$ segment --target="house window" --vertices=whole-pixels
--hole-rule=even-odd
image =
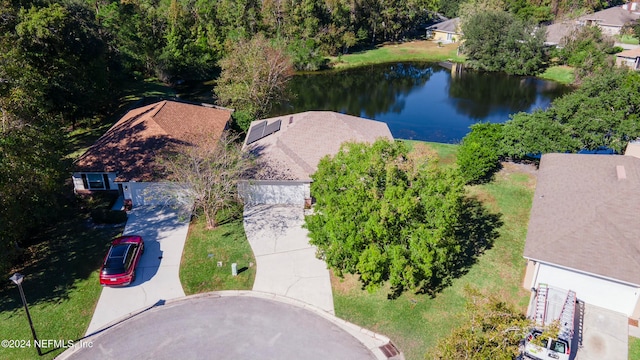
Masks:
[[[100,173],[90,173],[88,174],[81,174],[82,179],[85,189],[90,190],[110,190],[108,175]]]

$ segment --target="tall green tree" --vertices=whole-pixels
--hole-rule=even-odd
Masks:
[[[499,10],[490,10],[475,13],[463,21],[461,27],[464,34],[464,42],[463,49],[471,66],[484,71],[499,71],[517,75],[534,75],[542,71],[547,62],[547,57],[543,45],[545,36],[544,29],[536,27],[534,23],[520,20],[510,13]]]
[[[560,63],[569,65],[575,68],[576,80],[580,81],[584,78],[590,76],[606,67],[612,67],[614,62],[612,58],[609,54],[613,53],[614,40],[610,37],[603,35],[601,29],[597,26],[583,26],[564,37],[561,41],[562,48],[558,52],[558,58]]]
[[[608,69],[587,78],[579,89],[554,101],[546,111],[537,111],[531,114],[521,113],[514,115],[503,127],[503,152],[510,156],[520,157],[530,154],[550,152],[576,152],[583,149],[594,150],[604,147],[612,149],[619,153],[623,153],[628,141],[640,138],[640,74],[623,69]]]
[[[311,192],[317,200],[314,210],[314,215],[306,217],[306,226],[309,230],[310,242],[318,247],[319,253],[329,266],[339,274],[346,273],[358,274],[365,287],[372,291],[387,281],[396,290],[431,291],[449,275],[453,263],[462,250],[456,234],[462,208],[464,191],[458,176],[449,170],[440,170],[425,158],[411,159],[404,144],[378,140],[373,145],[358,143],[345,143],[333,158],[325,157],[319,163],[317,172],[312,177]]]
[[[232,50],[219,62],[222,69],[220,77],[216,81],[214,91],[220,105],[233,107],[241,115],[239,125],[246,130],[251,120],[264,115],[268,113],[273,103],[282,99],[286,96],[286,83],[293,74],[293,68],[291,60],[282,45],[269,41],[263,35],[259,34],[249,40],[241,40],[235,44]]]
[[[471,130],[463,139],[458,149],[456,162],[460,171],[461,175],[468,184],[484,182],[491,179],[493,175],[500,167],[499,160],[502,155],[500,146],[502,139],[502,124],[480,123],[472,125]]]
[[[35,121],[44,113],[54,114],[66,123],[74,125],[79,118],[95,114],[110,100],[109,83],[110,72],[107,63],[107,49],[91,10],[80,4],[73,3],[63,4],[54,3],[41,8],[33,7],[16,11],[15,27],[5,34],[0,42],[0,77],[3,81],[0,87],[0,105],[5,112],[13,113],[23,120]]]

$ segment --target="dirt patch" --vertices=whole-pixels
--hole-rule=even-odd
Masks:
[[[330,278],[333,291],[343,294],[348,294],[360,290],[362,286],[357,275],[348,274],[344,274],[343,278],[338,277],[333,270],[330,270]]]
[[[538,169],[537,165],[532,162],[501,162],[502,168],[499,172],[505,175],[510,175],[516,173],[523,173],[531,175],[534,177],[537,177]]]

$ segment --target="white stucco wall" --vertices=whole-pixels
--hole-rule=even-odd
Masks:
[[[304,206],[306,199],[310,198],[310,183],[301,181],[241,181],[238,185],[238,192],[246,205],[267,204],[287,204]]]
[[[574,290],[578,298],[586,303],[621,313],[631,317],[640,294],[640,289],[636,286],[615,281],[583,273],[538,262],[535,271],[530,287],[537,287],[539,283],[545,283],[558,288]]]

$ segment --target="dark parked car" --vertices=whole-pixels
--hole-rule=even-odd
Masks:
[[[136,268],[144,251],[144,242],[142,237],[136,235],[120,236],[114,240],[105,258],[100,271],[100,284],[104,286],[126,286],[132,283],[135,279]]]

